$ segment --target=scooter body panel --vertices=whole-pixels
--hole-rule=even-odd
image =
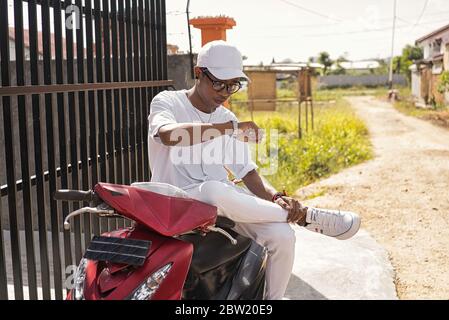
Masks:
[[[103,201],[116,210],[120,214],[139,223],[160,234],[169,237],[181,234],[199,228],[204,228],[215,223],[217,214],[217,207],[192,199],[174,197],[160,194],[132,186],[121,185],[102,183],[98,183],[95,187],[95,191]]]

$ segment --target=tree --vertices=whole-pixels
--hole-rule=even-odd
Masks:
[[[333,61],[331,59],[329,53],[325,52],[320,52],[318,58],[318,62],[324,66],[323,72],[325,76],[326,75],[329,68],[333,65]]]
[[[341,64],[341,63],[346,62],[348,61],[347,57],[347,53],[346,53],[343,55],[339,56],[335,62],[336,68],[332,73],[332,74],[337,75],[342,75],[346,74],[346,69],[343,68]]]
[[[406,45],[402,51],[402,55],[394,58],[393,63],[394,68],[395,72],[406,75],[409,81],[411,81],[411,74],[409,70],[410,66],[414,64],[414,62],[423,58],[423,52],[422,48],[415,46],[410,45]]]

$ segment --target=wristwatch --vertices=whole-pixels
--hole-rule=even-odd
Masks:
[[[231,120],[232,125],[233,127],[233,131],[231,135],[231,137],[236,137],[238,132],[238,122],[234,120]]]

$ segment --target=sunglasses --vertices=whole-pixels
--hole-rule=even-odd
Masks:
[[[226,88],[227,93],[229,94],[233,94],[240,90],[242,86],[240,82],[236,82],[228,84],[225,83],[221,81],[213,79],[211,74],[210,73],[207,69],[208,68],[200,68],[201,72],[212,82],[212,88],[216,91],[221,91]]]

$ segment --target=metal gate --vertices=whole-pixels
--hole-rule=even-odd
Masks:
[[[165,10],[165,0],[1,0],[0,5],[0,46],[1,98],[0,135],[4,135],[0,141],[1,185],[0,210],[0,299],[53,299],[63,299],[70,269],[80,261],[84,249],[93,235],[128,224],[122,220],[105,220],[87,216],[74,218],[71,232],[63,231],[62,220],[70,211],[79,208],[82,203],[57,203],[52,198],[53,191],[60,188],[89,190],[99,181],[127,184],[137,181],[147,181],[150,177],[146,140],[149,105],[155,94],[171,85],[167,78]]]

